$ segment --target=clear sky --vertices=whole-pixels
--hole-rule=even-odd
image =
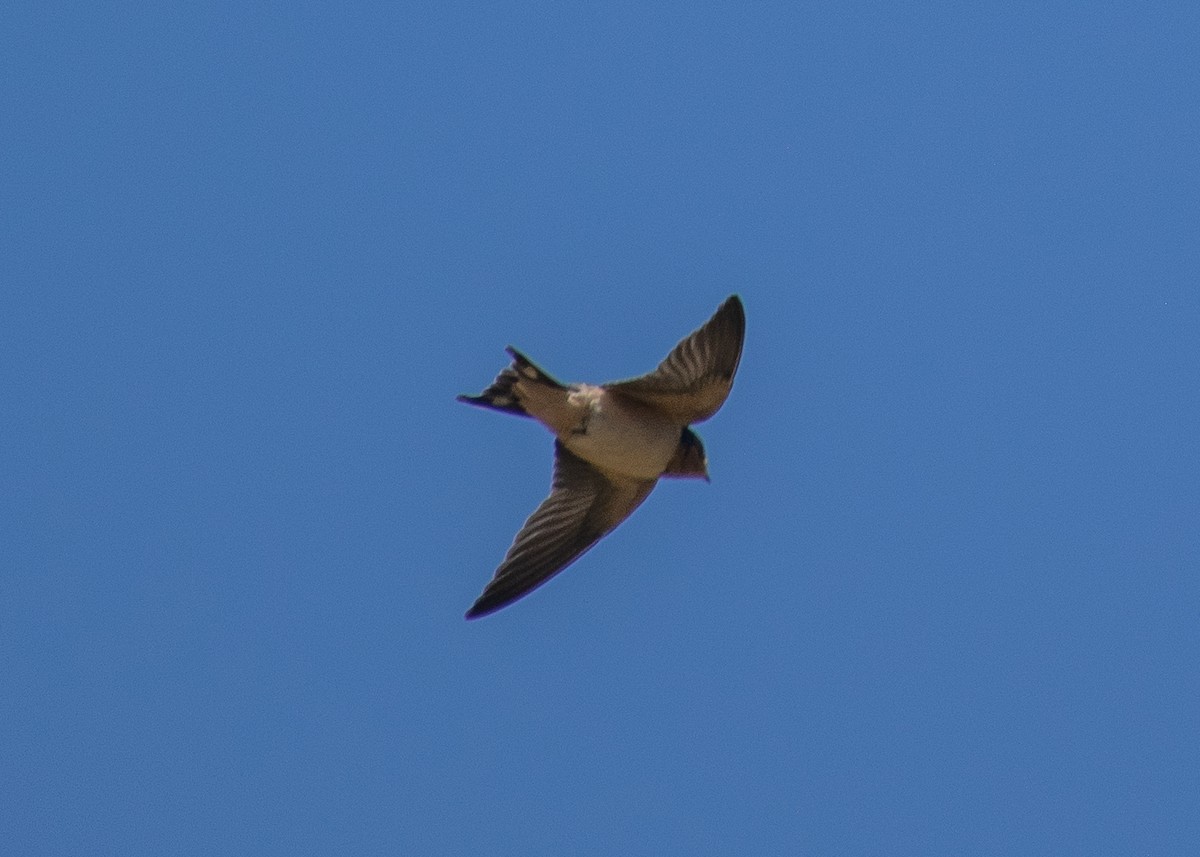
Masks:
[[[11,855],[1192,855],[1200,853],[1200,6],[1194,3],[467,3],[19,3],[5,11],[0,64],[0,850]],[[644,373],[735,291],[749,317],[742,369],[724,410],[702,426],[713,482],[671,481],[578,564],[511,608],[473,623],[461,618],[550,484],[551,437],[534,423],[457,404],[493,379],[511,342],[562,379],[600,381]]]

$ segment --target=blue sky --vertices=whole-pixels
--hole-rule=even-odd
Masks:
[[[1200,13],[1194,3],[881,4],[268,3],[19,5],[5,13],[0,157],[0,531],[0,823],[6,853],[33,855],[555,854],[837,855],[1192,854],[1200,852],[1200,454],[1200,111]],[[490,382],[511,342],[562,379],[597,381],[643,373],[735,291],[745,301],[749,332],[737,384],[723,411],[702,427],[714,481],[664,483],[631,519],[572,568],[515,606],[475,623],[461,619],[550,482],[551,437],[534,424],[455,403]]]

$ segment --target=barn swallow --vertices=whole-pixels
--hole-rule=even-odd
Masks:
[[[521,598],[572,563],[632,513],[646,498],[661,477],[709,479],[704,446],[689,425],[708,419],[721,407],[730,392],[743,347],[745,315],[739,296],[730,296],[704,325],[679,342],[654,372],[632,379],[598,385],[560,383],[511,346],[505,349],[513,360],[479,396],[458,395],[457,399],[466,403],[535,419],[555,434],[555,457],[551,492],[523,525],[494,576],[465,616],[470,619],[487,615]]]

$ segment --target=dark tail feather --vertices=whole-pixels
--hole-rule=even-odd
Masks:
[[[566,387],[535,364],[524,355],[511,346],[507,346],[505,351],[514,359],[510,369],[515,371],[525,378],[558,389],[566,389]]]
[[[512,364],[501,371],[491,385],[478,396],[459,395],[456,400],[469,404],[501,411],[521,416],[529,416],[520,403],[514,387],[518,380],[523,379],[565,390],[563,385],[546,373],[513,347],[509,346],[506,350],[513,360]]]

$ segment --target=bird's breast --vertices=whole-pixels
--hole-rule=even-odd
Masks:
[[[632,401],[628,401],[593,387],[585,392],[589,407],[582,430],[560,435],[560,439],[571,451],[595,465],[639,479],[655,479],[662,474],[678,445],[682,428],[653,409]]]

